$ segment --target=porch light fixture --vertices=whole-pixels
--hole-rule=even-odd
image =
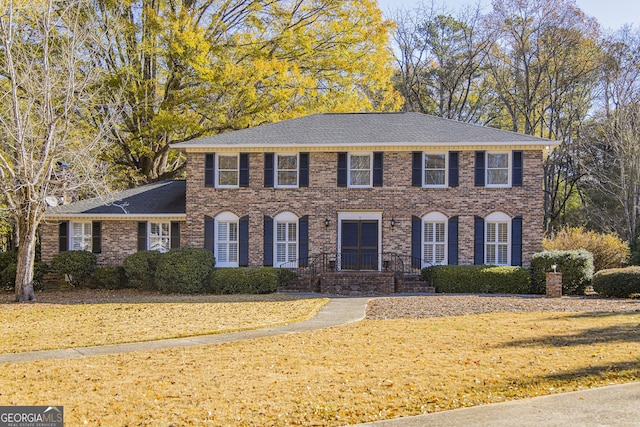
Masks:
[[[392,216],[392,220],[391,218],[390,223],[391,227],[394,227],[395,225],[395,220]]]
[[[328,227],[330,223],[330,222],[329,218],[326,217],[324,221],[325,228],[326,227]]]

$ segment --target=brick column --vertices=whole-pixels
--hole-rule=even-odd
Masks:
[[[552,272],[546,272],[546,296],[550,298],[557,298],[562,297],[562,273]]]

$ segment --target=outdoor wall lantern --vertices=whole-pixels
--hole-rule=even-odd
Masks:
[[[325,218],[324,223],[325,227],[328,227],[330,223],[330,220],[327,218]]]
[[[395,220],[392,216],[392,220],[391,218],[390,223],[391,227],[394,227],[395,225]]]

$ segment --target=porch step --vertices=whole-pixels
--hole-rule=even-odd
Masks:
[[[320,292],[326,294],[340,295],[359,296],[387,295],[395,293],[395,277],[393,273],[373,271],[339,271],[335,272],[325,272],[320,275]]]
[[[417,280],[406,280],[400,284],[397,290],[398,293],[435,293],[436,291],[435,287],[428,285],[426,282]]]

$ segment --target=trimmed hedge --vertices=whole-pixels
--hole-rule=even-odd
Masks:
[[[281,269],[270,267],[241,267],[239,268],[225,268],[217,269],[211,274],[209,282],[209,291],[218,294],[238,294],[242,293],[251,294],[263,294],[276,292],[281,280],[285,280],[290,275],[283,273]]]
[[[557,264],[557,271],[562,273],[563,284],[562,285],[562,293],[565,295],[583,295],[586,287],[590,285],[592,280],[594,271],[592,254],[584,249],[579,250],[565,251],[554,250],[541,252],[533,255],[531,262],[532,293],[542,294],[546,293],[546,272],[552,271],[552,266]]]
[[[509,266],[463,265],[447,265],[445,266],[431,266],[422,270],[421,278],[435,287],[437,292],[450,293],[496,293],[519,294],[528,293],[530,288],[530,273],[521,267]]]
[[[128,287],[144,290],[153,290],[157,289],[155,282],[155,273],[160,259],[163,254],[157,251],[143,250],[145,251],[139,251],[127,257],[124,261],[123,265],[128,283]]]
[[[182,248],[180,249],[173,249],[162,255],[159,259],[155,276],[155,281],[158,289],[163,292],[168,293],[186,293],[190,294],[200,292],[204,290],[206,282],[213,270],[215,262],[213,255],[210,251],[200,248]]]
[[[123,267],[119,266],[97,266],[93,274],[92,279],[89,284],[89,287],[93,289],[107,289],[109,290],[125,288],[127,283],[125,271]]]
[[[67,251],[57,254],[51,261],[51,268],[57,271],[69,275],[71,282],[74,286],[82,286],[86,285],[94,272],[95,268],[96,268],[97,258],[94,253],[87,251]]]
[[[593,287],[596,292],[602,296],[627,298],[635,294],[640,294],[640,267],[633,267],[609,269],[602,270],[596,273],[593,278]]]

